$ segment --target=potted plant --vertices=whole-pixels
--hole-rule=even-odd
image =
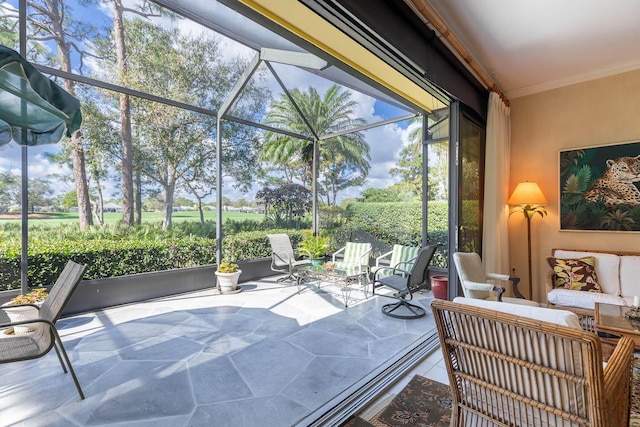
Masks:
[[[330,245],[330,241],[329,237],[320,235],[314,235],[310,233],[305,235],[303,239],[299,244],[297,248],[298,253],[303,256],[306,256],[311,259],[313,265],[321,265],[324,261],[325,256],[329,250]]]
[[[216,272],[218,287],[221,293],[232,293],[240,290],[237,284],[239,277],[242,272],[239,268],[238,264],[227,261],[223,261],[218,266]]]
[[[46,300],[48,293],[46,289],[41,287],[42,288],[36,288],[32,291],[26,294],[17,296],[2,306],[2,310],[7,314],[11,322],[17,322],[32,319],[38,317],[38,312],[31,304],[39,306]],[[20,334],[31,332],[34,330],[35,324],[23,324],[25,325],[13,326],[13,333]],[[10,307],[15,305],[17,307]]]

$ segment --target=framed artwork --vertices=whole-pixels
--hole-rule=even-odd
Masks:
[[[640,142],[628,142],[600,146],[560,151],[559,171],[560,183],[560,230],[621,231],[640,231]]]

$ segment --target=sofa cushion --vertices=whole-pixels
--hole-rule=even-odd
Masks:
[[[625,301],[622,297],[605,293],[585,292],[580,292],[572,290],[556,288],[549,292],[547,296],[548,302],[556,305],[570,307],[575,307],[590,310],[594,310],[595,306],[595,302],[599,302],[617,305],[627,305]]]
[[[519,305],[502,302],[482,300],[470,298],[457,297],[452,301],[459,303],[515,315],[556,324],[562,326],[567,326],[578,330],[582,330],[578,316],[574,313],[567,310],[554,309],[524,305]],[[574,290],[569,292],[577,293]]]
[[[595,269],[598,280],[602,292],[613,295],[621,296],[620,289],[620,284],[619,267],[620,257],[614,254],[606,253],[587,252],[563,250],[557,250],[552,254],[556,258],[574,258],[595,257]]]
[[[626,297],[640,296],[640,286],[638,286],[638,282],[640,279],[640,256],[624,255],[620,257],[620,276],[621,296]]]
[[[546,259],[554,272],[554,288],[560,288],[584,291],[601,292],[594,266],[595,266],[595,257],[586,257],[578,259],[568,258],[565,259],[550,257]]]

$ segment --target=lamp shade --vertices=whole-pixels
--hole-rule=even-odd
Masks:
[[[521,182],[516,187],[507,203],[510,205],[544,205],[549,204],[536,182]]]

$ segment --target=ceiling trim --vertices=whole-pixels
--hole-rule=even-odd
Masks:
[[[589,81],[607,77],[623,73],[640,69],[640,58],[633,60],[613,65],[608,67],[593,71],[572,76],[567,78],[546,82],[540,84],[528,86],[507,92],[508,99],[512,99],[542,92]]]
[[[507,106],[509,106],[509,101],[507,97],[492,77],[484,69],[482,65],[474,57],[471,53],[433,7],[427,0],[405,0],[405,2],[428,27],[434,30],[442,38],[444,43],[452,52],[470,71],[479,82],[490,91],[496,92]]]

